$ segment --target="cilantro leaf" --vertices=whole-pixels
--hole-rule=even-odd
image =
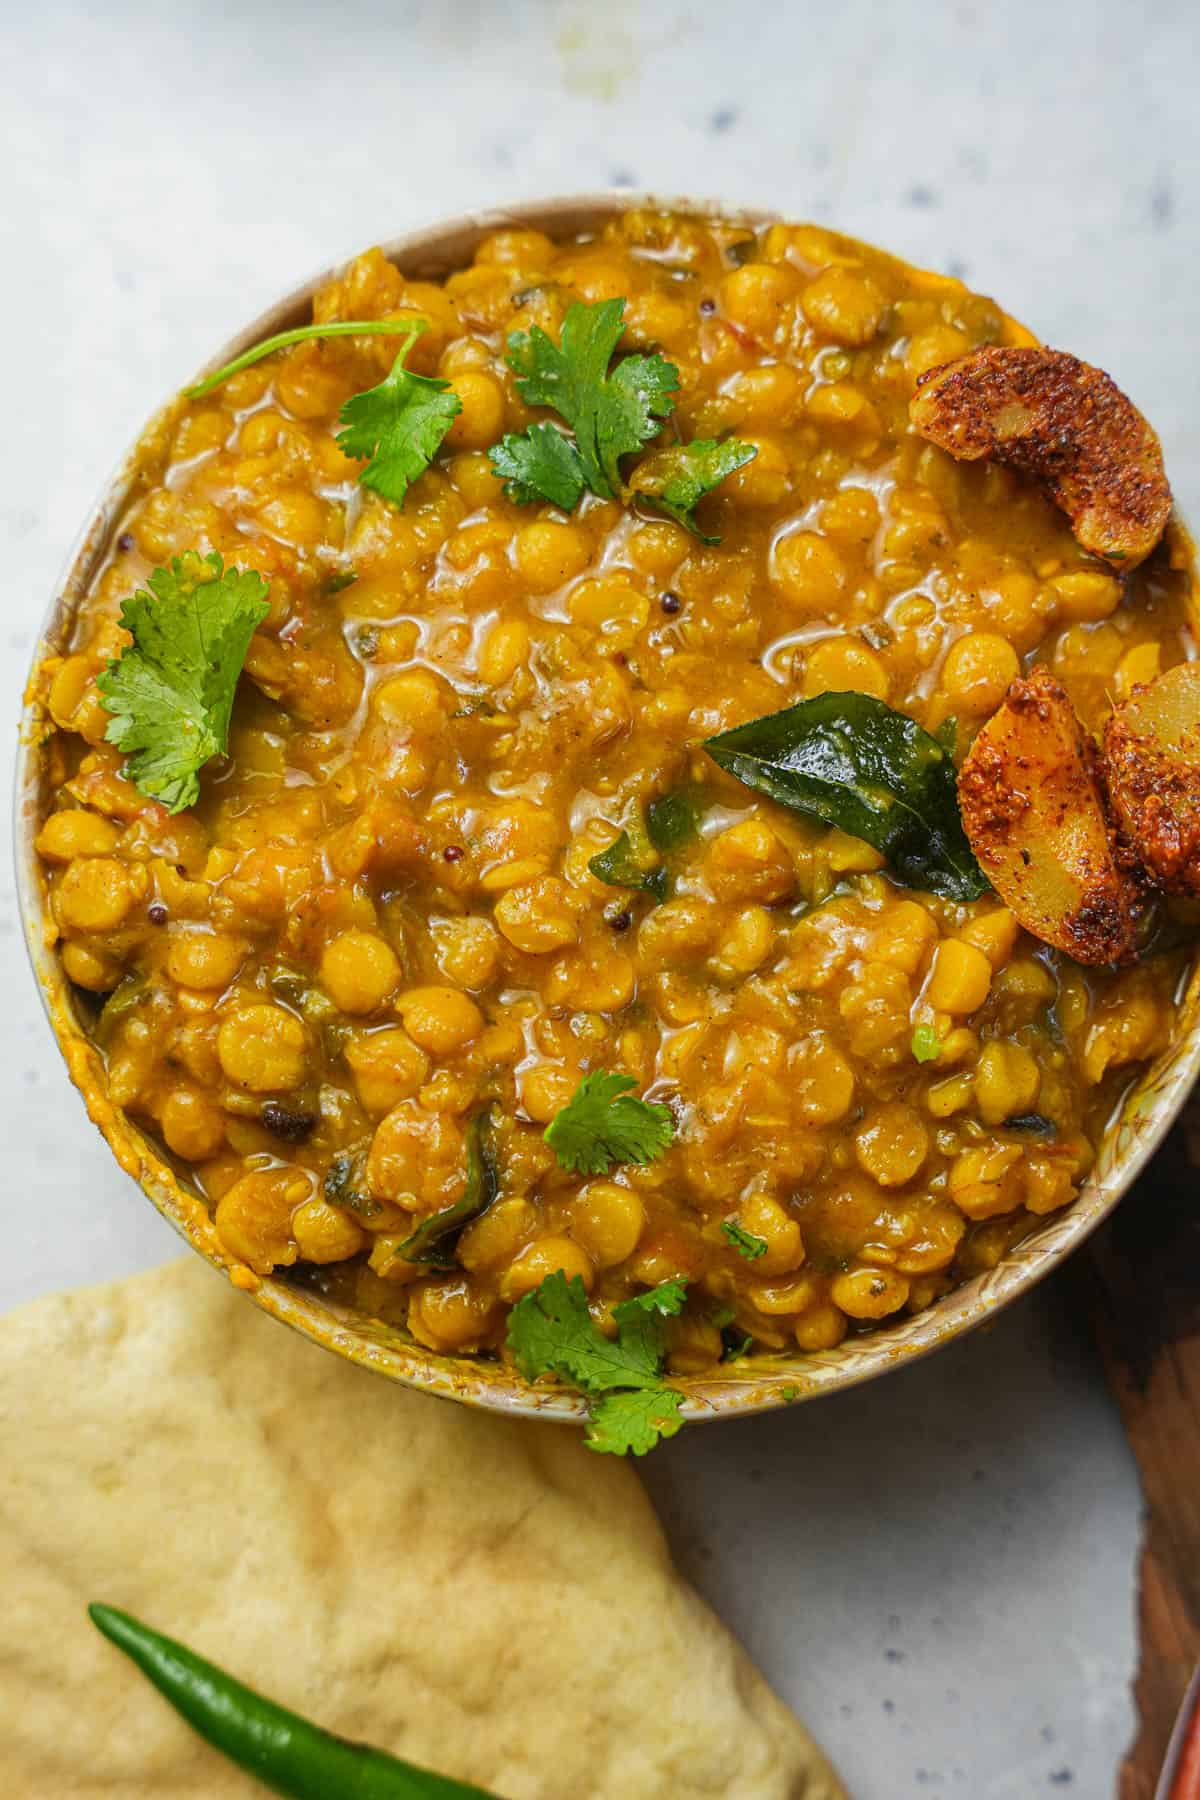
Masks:
[[[561,1271],[555,1271],[511,1309],[507,1330],[508,1343],[523,1375],[530,1381],[547,1372],[565,1377],[585,1393],[602,1392],[614,1386],[640,1386],[655,1383],[660,1360],[643,1329],[635,1328],[611,1340],[602,1335],[589,1314],[586,1292],[578,1275],[568,1281]]]
[[[646,1102],[629,1094],[637,1083],[627,1075],[595,1071],[583,1077],[569,1103],[558,1112],[543,1133],[562,1167],[581,1174],[606,1174],[613,1162],[649,1163],[666,1150],[674,1136],[674,1121],[668,1106]]]
[[[668,874],[661,865],[651,870],[644,870],[635,858],[629,832],[623,830],[613,842],[590,859],[588,865],[589,871],[600,880],[609,885],[645,891],[661,903],[667,896]]]
[[[665,1316],[676,1316],[682,1312],[686,1300],[687,1280],[681,1277],[674,1277],[659,1283],[656,1287],[620,1303],[613,1310],[613,1315],[619,1325],[634,1318],[638,1313],[655,1313]]]
[[[639,1366],[648,1366],[656,1371],[660,1368],[667,1346],[667,1336],[663,1320],[681,1313],[686,1300],[686,1281],[674,1277],[647,1292],[613,1306],[613,1318],[618,1327],[618,1345],[623,1355]]]
[[[912,1055],[918,1063],[923,1063],[938,1060],[941,1050],[941,1041],[935,1027],[927,1023],[916,1026],[912,1034],[911,1043]]]
[[[588,1448],[603,1453],[645,1455],[662,1440],[676,1435],[684,1423],[680,1410],[683,1395],[677,1390],[663,1384],[643,1390],[609,1393],[590,1408],[590,1421],[584,1440]]]
[[[582,1281],[556,1270],[510,1310],[506,1342],[524,1377],[531,1382],[544,1373],[558,1374],[589,1396],[590,1423],[585,1443],[599,1452],[644,1454],[663,1436],[671,1436],[681,1427],[681,1393],[661,1383],[660,1373],[666,1349],[665,1318],[679,1314],[686,1301],[686,1282],[678,1277],[612,1308],[618,1337],[609,1340],[591,1318]]]
[[[617,298],[591,304],[576,302],[566,311],[558,345],[539,327],[509,335],[507,353],[508,364],[518,376],[517,389],[528,404],[554,409],[574,431],[582,480],[596,494],[611,499],[620,489],[619,458],[639,449],[658,433],[661,420],[672,410],[679,383],[678,369],[658,355],[626,357],[609,376],[608,369],[623,329],[625,300]]]
[[[302,341],[342,336],[391,335],[405,339],[389,375],[378,385],[351,397],[342,408],[340,419],[345,428],[336,441],[346,455],[366,462],[358,481],[400,507],[411,483],[428,467],[462,405],[447,381],[413,374],[403,366],[413,339],[427,328],[426,320],[409,319],[315,323],[270,336],[184,391],[188,398],[201,398],[244,369],[274,353]]]
[[[185,397],[192,399],[204,397],[238,373],[277,352],[303,341],[349,336],[390,335],[412,337],[427,328],[424,320],[377,320],[316,322],[275,334],[259,342],[232,360],[184,390]]]
[[[522,434],[507,434],[491,452],[492,473],[505,480],[505,492],[519,504],[528,504],[540,498],[546,499],[563,510],[570,511],[577,505],[585,486],[582,462],[575,444],[552,424],[541,422],[530,425]]]
[[[637,467],[630,485],[631,493],[669,516],[706,544],[717,545],[721,539],[702,530],[695,514],[697,504],[727,477],[753,459],[758,454],[756,446],[731,438],[723,441],[698,440],[653,452]]]
[[[345,428],[336,440],[345,455],[367,462],[359,476],[360,485],[370,488],[398,507],[402,505],[409,486],[430,464],[462,405],[447,381],[412,373],[404,367],[405,358],[420,327],[412,327],[387,377],[376,386],[351,397],[342,408],[340,419]]]
[[[599,1393],[615,1387],[640,1387],[656,1383],[665,1347],[662,1318],[681,1312],[686,1296],[686,1282],[676,1279],[613,1308],[618,1334],[614,1340],[604,1336],[590,1316],[586,1291],[578,1275],[568,1281],[561,1271],[555,1271],[511,1309],[507,1330],[508,1344],[523,1375],[529,1380],[550,1372],[570,1380],[584,1393]]]
[[[97,679],[101,703],[112,716],[106,732],[107,740],[129,755],[128,772],[138,789],[177,813],[199,798],[199,770],[214,756],[226,750],[235,689],[254,632],[268,614],[268,584],[257,571],[226,568],[219,553],[186,552],[147,577],[147,589],[139,589],[122,603],[121,623],[134,639]]]
[[[620,363],[606,387],[597,418],[596,433],[598,457],[614,492],[620,485],[619,458],[640,448],[657,434],[662,420],[673,410],[680,377],[674,365],[656,354],[629,356]]]
[[[751,1261],[765,1254],[769,1247],[766,1240],[745,1230],[736,1220],[726,1219],[721,1226],[722,1232],[732,1246],[741,1256]]]

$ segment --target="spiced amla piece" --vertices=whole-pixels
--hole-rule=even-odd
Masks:
[[[511,1355],[512,1310],[558,1274],[610,1341],[623,1332],[621,1305],[671,1286],[654,1324],[662,1378],[785,1347],[815,1352],[933,1301],[1073,1200],[1120,1092],[1172,1036],[1189,937],[1112,823],[1122,929],[1110,938],[1056,940],[958,806],[957,769],[1035,666],[1069,701],[1085,760],[1112,707],[1192,657],[1189,545],[1167,515],[1150,436],[1137,438],[1138,533],[1122,537],[1075,444],[1065,475],[1001,442],[1038,424],[1032,338],[988,299],[824,229],[630,210],[584,238],[500,230],[444,282],[411,280],[373,249],[315,296],[314,332],[206,382],[145,439],[137,488],[61,654],[37,677],[51,724],[47,813],[38,838],[50,924],[104,1056],[109,1093],[209,1198],[222,1243],[254,1276],[284,1270],[441,1351]],[[1009,410],[963,448],[944,372],[980,355]],[[1189,858],[1155,815],[1155,861]],[[1145,755],[1124,813],[1147,814]],[[1150,728],[1116,733],[1126,769]]]

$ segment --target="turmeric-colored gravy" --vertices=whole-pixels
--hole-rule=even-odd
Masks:
[[[629,211],[584,240],[502,230],[442,284],[412,281],[371,250],[315,297],[316,319],[421,316],[408,366],[452,381],[462,412],[401,510],[363,488],[335,441],[340,407],[392,367],[395,339],[347,337],[298,345],[178,408],[145,445],[141,480],[62,656],[45,665],[52,803],[39,839],[66,974],[95,999],[111,1097],[191,1171],[230,1253],[260,1273],[302,1264],[328,1290],[439,1351],[499,1349],[508,1307],[555,1269],[582,1279],[602,1326],[613,1303],[673,1275],[689,1278],[687,1311],[669,1324],[673,1371],[707,1368],[737,1334],[772,1349],[828,1350],[850,1329],[924,1308],[1073,1199],[1119,1092],[1169,1038],[1187,953],[1163,926],[1133,967],[1087,970],[1027,936],[993,894],[962,905],[899,886],[867,843],[797,815],[719,771],[700,746],[712,734],[827,690],[872,694],[935,730],[954,717],[959,758],[1021,670],[1047,663],[1094,731],[1114,700],[1190,654],[1187,547],[1174,528],[1147,563],[1123,577],[1077,546],[1064,515],[1012,469],[955,462],[908,427],[918,375],[979,345],[1032,341],[990,301],[825,230]],[[700,505],[711,547],[637,502],[586,497],[573,514],[506,499],[487,452],[531,418],[503,356],[508,331],[539,325],[555,339],[569,303],[625,297],[626,348],[661,351],[681,373],[669,436],[744,438],[758,454]],[[118,605],[153,568],[193,549],[265,575],[271,604],[241,677],[228,758],[204,770],[200,805],[173,818],[128,781],[94,683],[123,642]],[[561,1169],[542,1132],[589,1070],[628,1073],[641,1096],[673,1107],[676,1141],[655,1161],[588,1178]],[[587,866],[624,828],[644,850],[647,805],[669,792],[685,801],[695,827],[669,855],[669,897],[604,884]],[[487,1106],[500,1192],[435,1268],[398,1254],[420,1221],[463,1196],[470,1124]],[[746,1257],[727,1224],[766,1246]]]

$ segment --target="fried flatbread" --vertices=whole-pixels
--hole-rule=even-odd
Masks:
[[[736,1643],[672,1568],[662,1535],[632,1468],[586,1451],[572,1430],[487,1416],[388,1383],[279,1328],[195,1260],[115,1284],[33,1302],[0,1322],[0,1514],[6,1544],[0,1718],[6,1792],[16,1800],[250,1800],[264,1791],[201,1743],[84,1617],[91,1598],[125,1607],[320,1724],[519,1800],[839,1800],[845,1792],[803,1727],[768,1688]]]

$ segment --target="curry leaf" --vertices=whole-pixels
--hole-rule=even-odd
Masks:
[[[958,808],[955,767],[946,747],[910,718],[872,696],[856,693],[826,693],[709,739],[704,747],[715,762],[745,784],[795,811],[819,819],[869,843],[885,856],[897,881],[959,902],[978,898],[988,887],[966,839]]]

